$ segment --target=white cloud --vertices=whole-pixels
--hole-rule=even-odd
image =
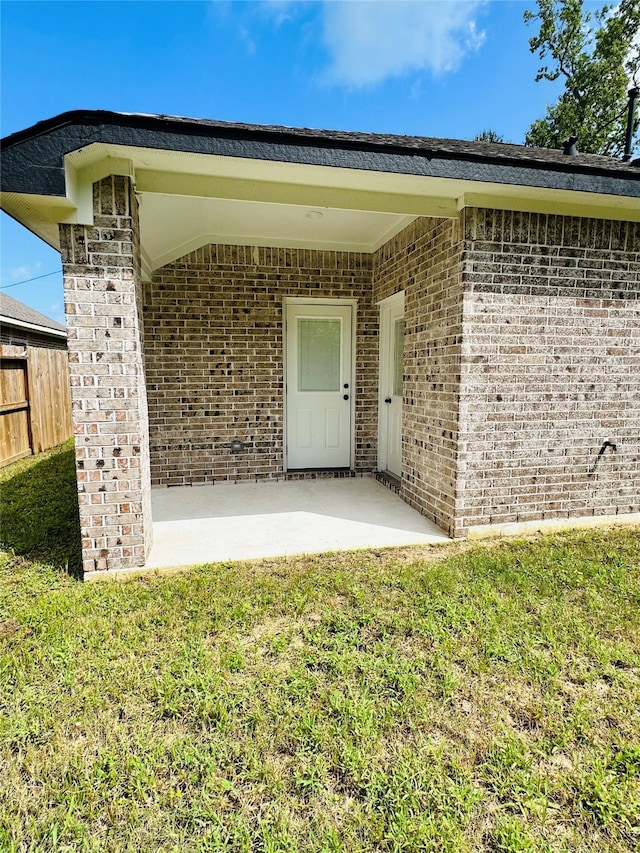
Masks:
[[[40,273],[42,266],[42,262],[37,262],[34,264],[24,264],[10,269],[9,273],[10,279],[14,282],[22,281],[36,276]]]
[[[437,74],[454,70],[466,54],[479,49],[486,35],[476,27],[476,15],[485,0],[346,0],[323,3],[324,40],[332,60],[324,78],[329,82],[359,87],[380,82],[387,78],[425,70]]]
[[[259,7],[262,13],[273,19],[278,26],[287,21],[291,20],[294,16],[296,11],[295,7],[299,5],[299,0],[261,0]]]
[[[250,34],[249,30],[244,27],[240,27],[240,37],[245,45],[246,50],[249,55],[253,56],[256,52],[256,47],[255,43]]]

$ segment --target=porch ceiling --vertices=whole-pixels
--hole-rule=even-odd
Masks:
[[[82,222],[93,214],[88,208],[90,185],[110,173],[128,174],[133,178],[140,203],[140,229],[144,271],[147,277],[152,271],[208,243],[325,249],[372,253],[419,215],[450,217],[458,214],[457,198],[445,181],[435,182],[413,176],[222,156],[97,144],[67,154],[65,161],[70,198],[77,204],[72,218]]]
[[[346,251],[373,252],[415,217],[368,211],[355,211],[324,207],[256,202],[211,198],[199,198],[141,193],[140,198],[141,238],[151,270],[155,269],[209,243],[328,249]]]

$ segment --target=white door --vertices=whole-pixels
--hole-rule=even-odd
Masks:
[[[399,477],[402,475],[402,410],[404,335],[404,301],[403,294],[399,294],[381,303],[380,338],[380,372],[379,467]]]
[[[286,304],[286,353],[287,465],[288,469],[315,468],[348,468],[351,461],[352,384],[352,332],[353,306],[349,304],[315,304],[290,302]]]

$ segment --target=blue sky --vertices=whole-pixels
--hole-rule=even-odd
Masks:
[[[179,0],[164,2],[125,0],[78,0],[74,2],[1,0],[1,133],[3,137],[59,113],[77,108],[169,114],[244,122],[465,138],[491,127],[508,141],[522,142],[528,127],[558,95],[553,83],[534,83],[538,63],[527,47],[534,30],[523,23],[523,12],[536,4],[514,0],[324,0],[237,2],[230,0]],[[59,254],[2,213],[0,274],[3,291],[60,321],[64,320]],[[54,272],[51,276],[22,284],[16,282]]]

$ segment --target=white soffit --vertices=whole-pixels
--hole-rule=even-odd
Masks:
[[[367,211],[359,211],[223,199],[185,197],[140,193],[140,219],[141,237],[151,269],[156,269],[209,243],[261,246],[311,248],[341,251],[372,252],[409,224],[415,217]]]

